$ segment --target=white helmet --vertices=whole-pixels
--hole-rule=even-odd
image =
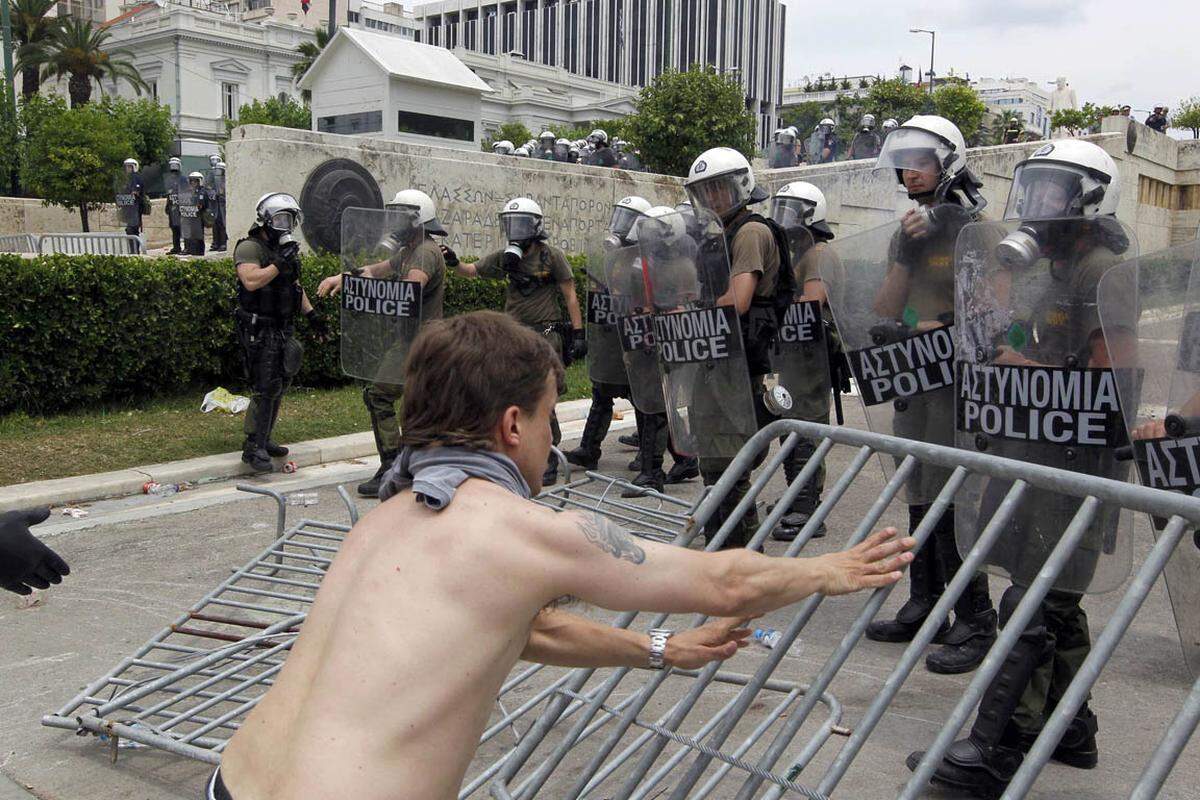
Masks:
[[[668,206],[656,206],[648,209],[638,224],[638,239],[642,244],[668,251],[678,247],[680,243],[689,238],[685,213]]]
[[[204,175],[198,171],[192,171],[188,176],[189,181],[193,179],[203,182],[204,178]],[[262,196],[264,197],[259,199],[261,204],[262,199],[273,195],[270,194]]]
[[[211,166],[215,166],[217,162],[221,160],[219,153],[215,153],[209,155],[209,161]]]
[[[136,158],[128,158],[124,160],[123,165],[126,167],[132,166],[134,172],[138,171],[140,165]]]
[[[796,126],[792,125],[793,126],[788,126],[786,130],[790,131],[793,137],[799,138],[799,130]]]
[[[216,164],[212,165],[214,170],[219,170],[223,172],[226,170],[226,165],[223,160],[219,160]]]
[[[564,137],[560,137],[555,140],[555,145],[570,148],[572,144],[570,140]]]
[[[492,148],[494,153],[497,154],[509,155],[513,153],[514,147],[512,142],[507,140],[501,140],[493,143]]]
[[[417,211],[417,220],[424,228],[427,233],[444,236],[448,235],[436,217],[436,208],[434,202],[425,192],[414,189],[398,191],[391,201],[386,204],[386,208],[409,208]]]
[[[865,114],[862,118],[860,125],[863,129],[873,129],[875,126],[875,117],[871,114]]]
[[[774,131],[774,141],[778,144],[794,144],[796,137],[792,128],[781,128]]]
[[[594,145],[601,143],[607,144],[608,140],[608,134],[602,129],[595,129],[587,136],[587,142]]]
[[[833,119],[826,117],[821,120],[818,127],[827,127],[831,129],[835,127],[835,123]]]
[[[552,132],[548,130],[545,130],[539,134],[538,139],[540,141],[549,139],[552,144],[556,138]]]
[[[168,169],[171,170],[176,171],[180,170],[182,165],[181,160],[177,157],[171,157],[168,162]]]
[[[516,148],[512,151],[512,155],[520,157],[529,157],[530,153],[529,149],[525,144]]]
[[[280,235],[279,243],[294,241],[293,233],[303,220],[301,209],[295,198],[290,193],[272,192],[262,196],[257,203],[255,213],[257,226]],[[194,172],[189,177],[202,177],[199,172]]]
[[[543,213],[539,204],[530,198],[524,197],[517,197],[507,202],[498,216],[501,226],[509,242],[521,242],[535,239],[544,238]]]
[[[639,196],[626,196],[613,205],[613,210],[610,218],[609,231],[631,243],[637,241],[637,221],[651,209],[651,204],[645,199]]]
[[[771,199],[769,209],[769,216],[786,229],[800,225],[807,227],[811,227],[820,223],[823,227],[827,217],[827,201],[822,191],[816,186],[808,182],[796,181],[782,186]]]
[[[951,189],[962,189],[966,196],[960,200],[975,211],[981,210],[986,203],[976,190],[982,185],[970,172],[967,164],[965,139],[956,125],[944,117],[933,115],[917,115],[889,133],[877,159],[875,169],[891,169],[895,171],[897,182],[903,185],[903,170],[925,171],[936,170],[939,176],[938,185],[931,194],[936,202],[943,202]],[[921,199],[911,194],[911,199]]]
[[[888,118],[883,122],[882,126],[883,130],[888,131],[898,128],[898,122],[893,118]]]
[[[1045,144],[1015,168],[1005,219],[1023,221],[1075,217],[1088,218],[1115,214],[1120,200],[1120,177],[1115,162],[1105,150],[1093,143],[1077,139],[1064,139]]]
[[[768,195],[756,186],[755,177],[746,158],[736,150],[725,146],[704,151],[692,164],[684,185],[695,207],[706,209],[726,221],[748,204],[766,199]]]

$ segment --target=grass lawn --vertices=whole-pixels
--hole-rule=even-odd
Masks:
[[[184,396],[154,400],[143,404],[73,412],[51,417],[31,417],[19,412],[0,417],[0,485],[110,471],[142,465],[239,450],[242,443],[244,414],[232,416],[220,412],[200,413],[203,390]],[[287,443],[369,430],[369,420],[357,385],[331,389],[293,388],[284,399],[275,434],[276,441]],[[566,399],[590,397],[590,386],[584,362],[568,369]],[[243,387],[228,386],[234,392]]]

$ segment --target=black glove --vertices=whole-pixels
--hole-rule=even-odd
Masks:
[[[571,361],[583,359],[587,355],[588,349],[586,338],[583,330],[572,330],[570,337],[571,339]]]
[[[910,329],[900,320],[890,320],[873,325],[869,330],[869,334],[874,345],[879,346],[898,342],[909,337],[911,333]]]
[[[324,319],[320,316],[315,308],[310,310],[305,314],[305,318],[313,335],[322,339],[326,338],[329,334],[329,329]]]
[[[286,278],[293,278],[298,274],[296,269],[297,263],[295,259],[288,258],[281,256],[275,259],[273,263],[276,267],[280,276]]]
[[[58,584],[71,570],[64,560],[29,532],[29,526],[43,522],[49,517],[50,507],[43,507],[0,514],[0,588],[22,595],[29,595],[33,588],[46,589],[52,584]]]
[[[446,266],[453,268],[457,267],[460,263],[455,251],[454,251],[443,243],[440,247]]]

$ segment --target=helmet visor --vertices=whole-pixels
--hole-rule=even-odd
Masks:
[[[777,197],[772,198],[769,205],[769,217],[785,229],[797,227],[807,226],[816,207],[815,203],[796,197]]]
[[[706,209],[719,217],[723,217],[740,206],[745,201],[740,195],[741,171],[719,175],[687,185],[686,189],[694,207]]]
[[[643,214],[635,209],[623,206],[619,206],[614,208],[611,216],[609,228],[610,232],[621,237],[627,237],[637,220]]]
[[[297,220],[295,212],[288,210],[283,210],[272,213],[268,220],[268,227],[272,230],[281,233],[291,233],[296,226]]]
[[[1005,219],[1043,220],[1077,216],[1081,213],[1084,173],[1066,165],[1034,162],[1018,166],[1015,171],[1014,180],[1005,214]]]
[[[388,213],[387,218],[389,225],[397,235],[408,237],[421,228],[419,221],[420,211],[419,207],[408,204],[389,204],[385,206]]]
[[[929,132],[911,128],[896,128],[889,134],[878,157],[875,169],[907,170],[936,175],[941,173],[954,151],[948,143]]]
[[[785,130],[776,134],[775,139],[777,144],[791,145],[795,143],[796,137],[790,130]]]
[[[508,241],[523,241],[537,237],[542,232],[541,217],[527,213],[510,213],[499,214],[500,222]]]

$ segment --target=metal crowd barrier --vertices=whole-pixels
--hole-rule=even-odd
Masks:
[[[619,495],[632,484],[592,472],[542,493],[537,500],[554,508],[592,508],[642,536],[690,546],[745,466],[780,437],[787,437],[768,458],[728,521],[704,543],[715,550],[775,476],[802,436],[817,441],[816,452],[760,525],[749,546],[761,544],[836,445],[853,450],[849,465],[828,487],[823,503],[784,554],[794,558],[846,495],[874,455],[897,459],[900,465],[856,520],[849,546],[873,532],[918,463],[936,464],[954,472],[914,535],[923,544],[971,473],[1012,482],[1011,490],[913,641],[905,650],[853,728],[843,726],[843,706],[828,690],[894,586],[836,601],[861,605],[838,645],[807,684],[780,680],[775,674],[798,636],[812,621],[825,599],[818,594],[797,605],[781,639],[752,675],[732,673],[713,663],[701,670],[563,669],[521,664],[502,688],[459,797],[470,797],[486,786],[494,798],[673,798],[830,797],[848,773],[968,582],[1031,487],[1084,498],[1079,510],[913,774],[880,775],[877,767],[868,768],[875,786],[887,778],[908,780],[898,797],[915,798],[925,790],[928,779],[1104,502],[1170,519],[1095,641],[1090,654],[1016,775],[1005,797],[1024,797],[1049,759],[1056,742],[1093,686],[1184,533],[1200,525],[1200,499],[976,453],[855,430],[790,420],[765,427],[749,442],[720,481],[693,505],[651,491],[630,500]],[[241,721],[271,685],[348,526],[305,519],[288,529],[283,496],[260,489],[278,502],[277,539],[167,628],[44,720],[42,724],[106,737],[115,755],[121,739],[214,764]],[[1199,680],[1147,761],[1130,798],[1155,798],[1200,721]],[[614,621],[620,627],[684,626],[702,624],[701,615],[671,621],[664,615],[625,613]],[[819,755],[829,764],[817,775],[813,763]]]
[[[5,253],[38,253],[38,238],[32,234],[14,234],[0,236],[0,252]]]
[[[42,254],[97,255],[135,255],[143,251],[140,237],[123,233],[101,232],[99,233],[55,233],[43,234],[38,237],[38,247],[36,251]]]
[[[725,749],[742,718],[754,707],[792,643],[812,620],[825,598],[817,594],[800,604],[776,646],[734,700],[690,737],[678,733],[721,667],[712,664],[697,675],[689,693],[656,722],[639,716],[656,698],[670,673],[640,673],[626,688],[619,685],[634,672],[617,670],[601,684],[570,726],[564,724],[565,713],[596,670],[578,669],[514,750],[490,789],[497,800],[594,796],[614,800],[663,796],[675,800],[710,797],[734,770],[741,776],[741,785],[721,787],[717,796],[745,800],[752,797],[778,798],[787,793],[813,798],[830,797],[852,766],[974,573],[981,565],[1030,488],[1049,489],[1084,501],[911,778],[899,763],[897,775],[881,776],[877,767],[868,768],[875,786],[890,778],[908,779],[898,796],[910,800],[924,792],[931,775],[1084,534],[1103,502],[1171,519],[1141,566],[1003,797],[1024,798],[1047,763],[1059,738],[1088,694],[1185,532],[1200,524],[1200,499],[972,452],[842,428],[797,421],[779,421],[758,432],[700,504],[677,543],[687,545],[708,520],[741,471],[780,436],[788,437],[754,480],[750,491],[707,547],[714,547],[752,505],[801,435],[819,442],[816,453],[760,526],[749,546],[762,543],[835,444],[858,450],[812,518],[786,552],[787,558],[798,554],[875,454],[900,461],[895,473],[862,516],[846,545],[862,541],[876,526],[918,463],[940,465],[954,472],[914,535],[922,545],[971,473],[1013,482],[1010,491],[940,600],[824,770],[810,777],[805,772],[829,739],[820,725],[798,746],[792,745],[894,586],[873,591],[861,604],[861,610],[766,746],[760,741],[770,726],[761,722],[733,749]],[[1130,798],[1154,798],[1200,721],[1200,680],[1147,762]],[[595,718],[602,715],[616,721],[605,740],[584,753],[574,753]],[[622,708],[610,708],[608,700],[619,689],[634,692]],[[633,725],[647,731],[613,756]],[[672,741],[685,746],[655,770],[663,751]],[[553,774],[574,754],[559,783],[550,784]]]

